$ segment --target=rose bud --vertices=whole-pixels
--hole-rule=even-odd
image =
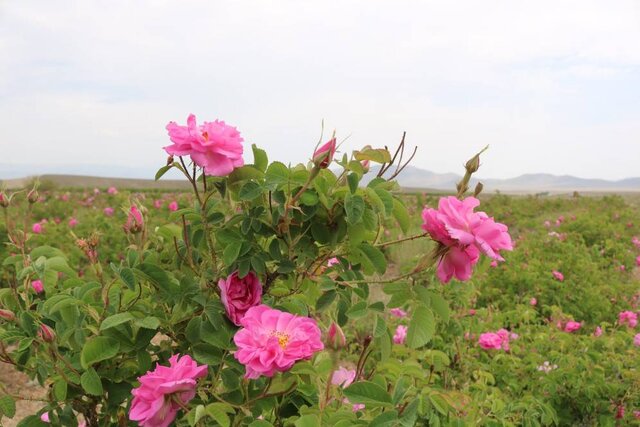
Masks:
[[[28,193],[27,198],[28,202],[31,204],[35,203],[38,201],[39,197],[39,195],[36,189],[34,188]]]
[[[7,208],[9,205],[10,200],[9,199],[4,192],[0,192],[0,207],[5,208]]]
[[[313,155],[313,162],[315,166],[322,169],[326,169],[330,164],[333,160],[336,150],[336,138],[334,137],[315,151]]]
[[[138,233],[142,231],[144,227],[144,220],[142,214],[135,205],[132,205],[128,214],[127,220],[124,226],[125,231],[133,234]]]
[[[50,343],[54,341],[55,341],[56,335],[52,328],[44,324],[40,324],[40,331],[39,329],[38,336],[44,341]]]
[[[326,346],[334,350],[338,350],[346,346],[346,338],[342,329],[334,322],[332,322],[327,332],[327,337]]]
[[[12,311],[3,309],[0,309],[0,318],[7,320],[7,321],[11,321],[15,320],[15,315]]]

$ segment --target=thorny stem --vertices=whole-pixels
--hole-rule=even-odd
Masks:
[[[374,245],[379,248],[384,247],[385,247],[403,242],[408,241],[414,240],[419,238],[428,236],[428,233],[420,233],[422,234],[415,235],[408,237],[403,238],[392,241],[385,242]]]

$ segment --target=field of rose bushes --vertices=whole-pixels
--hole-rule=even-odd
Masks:
[[[67,189],[44,185],[0,194],[0,361],[23,372],[47,389],[38,411],[19,420],[18,426],[209,426],[445,426],[640,425],[640,329],[637,325],[640,299],[640,213],[634,201],[620,197],[511,197],[467,188],[480,163],[479,153],[465,164],[465,176],[452,194],[404,193],[389,176],[401,172],[404,140],[397,151],[368,147],[342,154],[334,136],[311,148],[309,163],[289,166],[269,159],[265,151],[245,143],[236,129],[218,121],[198,125],[192,115],[185,126],[169,123],[168,163],[158,171],[157,180],[169,169],[179,169],[193,186],[193,192],[131,191],[125,188]],[[17,402],[27,397],[0,383],[0,413],[5,421],[14,417]],[[374,163],[388,172],[376,178]]]

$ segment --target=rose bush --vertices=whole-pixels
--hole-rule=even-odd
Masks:
[[[309,163],[290,166],[271,161],[257,146],[245,147],[239,131],[218,120],[198,125],[192,115],[185,126],[169,123],[168,163],[157,172],[157,179],[172,168],[183,173],[192,191],[183,193],[137,192],[111,186],[108,191],[41,191],[0,195],[3,218],[0,234],[9,244],[0,248],[3,269],[0,293],[0,359],[38,381],[48,390],[39,412],[20,421],[22,426],[50,425],[128,426],[206,425],[299,426],[404,425],[564,425],[631,421],[640,406],[636,328],[639,299],[632,289],[636,252],[629,223],[635,212],[618,199],[593,200],[514,199],[499,195],[479,200],[481,185],[467,195],[480,155],[468,161],[454,197],[402,193],[393,179],[403,168],[404,138],[397,152],[367,147],[352,153],[340,153],[335,135],[309,150]],[[0,413],[11,417],[20,394],[0,388]],[[552,271],[562,272],[564,280],[553,279]]]

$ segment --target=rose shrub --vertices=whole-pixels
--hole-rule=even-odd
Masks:
[[[617,418],[631,423],[640,404],[636,321],[640,297],[633,274],[638,250],[632,242],[634,228],[626,226],[637,213],[618,197],[603,200],[493,197],[480,199],[481,184],[468,196],[472,175],[479,168],[479,154],[468,161],[454,197],[403,193],[393,179],[403,168],[404,138],[397,152],[367,147],[352,153],[341,153],[335,136],[309,149],[309,163],[291,166],[268,160],[267,153],[253,145],[250,165],[239,131],[219,120],[198,125],[192,115],[185,126],[169,123],[168,163],[157,172],[156,180],[172,168],[184,173],[190,193],[136,192],[114,187],[105,190],[0,193],[3,247],[0,298],[0,358],[47,387],[40,411],[19,422],[23,426],[56,425],[120,426],[217,425],[285,426],[420,425],[614,425]],[[0,415],[13,416],[16,400],[24,397],[4,385],[0,390]],[[568,334],[564,328],[573,322],[581,327]],[[562,271],[564,281],[554,279],[551,271]]]

